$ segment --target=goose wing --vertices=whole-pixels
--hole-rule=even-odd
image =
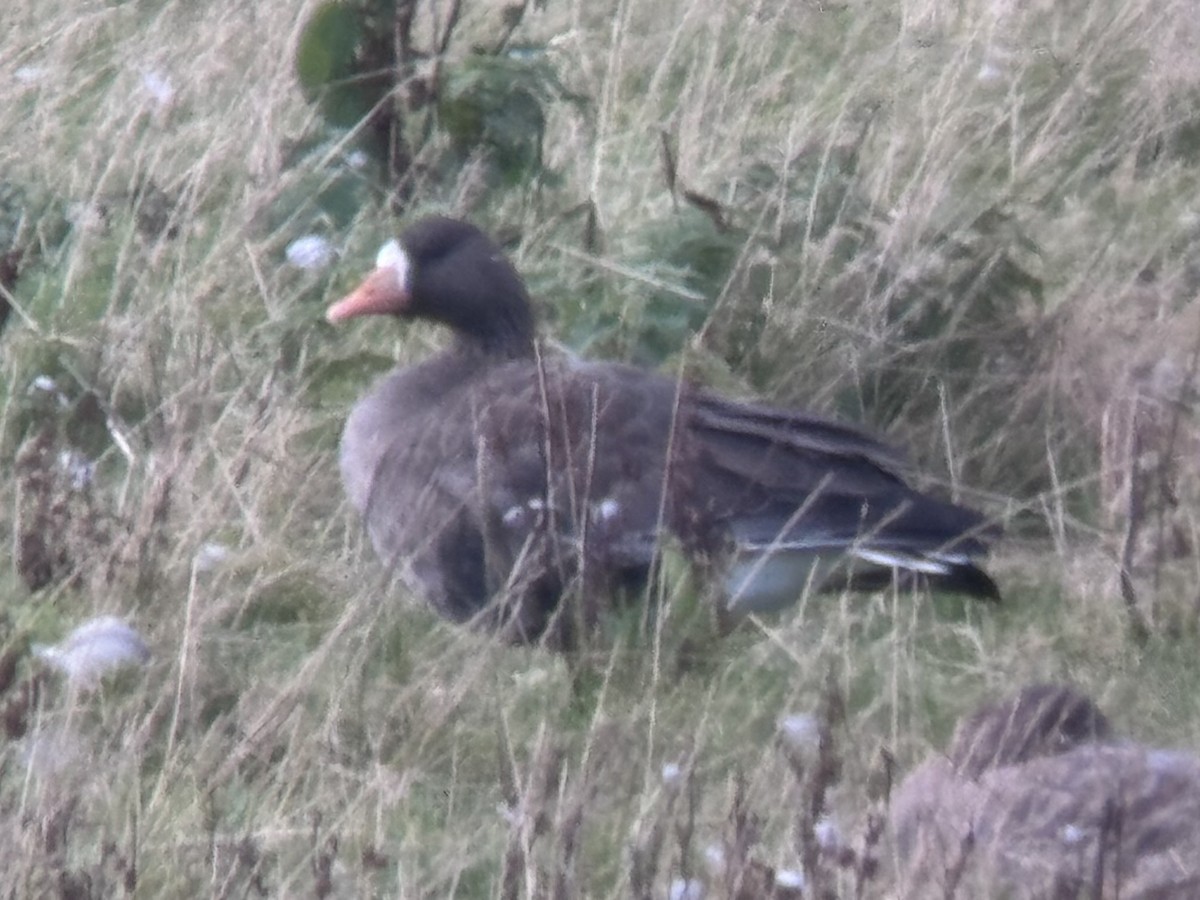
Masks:
[[[732,609],[767,612],[792,603],[808,587],[830,589],[845,586],[872,588],[888,584],[898,574],[903,581],[927,581],[942,587],[989,598],[999,597],[994,582],[971,561],[984,553],[990,530],[979,513],[914,489],[903,479],[904,458],[897,450],[862,430],[807,413],[783,411],[761,404],[737,403],[709,394],[699,395],[688,418],[712,515],[723,522],[732,540],[733,553],[726,585]]]

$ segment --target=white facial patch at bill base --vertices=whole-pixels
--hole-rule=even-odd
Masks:
[[[377,254],[375,264],[377,269],[391,269],[394,273],[400,290],[407,293],[409,289],[409,284],[411,265],[409,256],[400,243],[393,239],[382,245]]]

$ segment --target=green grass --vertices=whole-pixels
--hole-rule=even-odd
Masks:
[[[599,655],[584,674],[542,651],[508,648],[442,622],[386,580],[342,498],[334,457],[346,406],[390,360],[419,358],[439,341],[429,330],[328,329],[319,316],[397,225],[377,184],[340,166],[337,149],[302,155],[316,127],[292,74],[295,5],[163,2],[10,4],[0,16],[1,178],[27,198],[0,212],[0,240],[40,241],[11,293],[19,308],[0,335],[0,467],[16,474],[20,449],[41,431],[99,461],[93,487],[74,493],[53,466],[44,475],[48,544],[64,548],[75,576],[30,592],[10,555],[0,556],[0,656],[11,648],[18,668],[0,687],[0,852],[11,896],[256,896],[543,896],[628,896],[644,877],[662,897],[671,879],[705,874],[705,848],[735,842],[739,803],[758,817],[752,859],[785,869],[801,867],[794,831],[814,770],[798,776],[779,744],[778,719],[820,709],[834,684],[847,715],[833,730],[843,770],[828,806],[848,834],[858,834],[881,747],[903,772],[947,739],[961,713],[1025,680],[1066,679],[1093,693],[1123,732],[1165,746],[1200,747],[1194,668],[1198,640],[1195,374],[1200,106],[1194,13],[1187,3],[990,4],[556,3],[528,12],[515,38],[544,45],[565,86],[589,101],[548,104],[544,184],[480,185],[473,173],[433,165],[405,214],[447,209],[519,235],[512,248],[558,338],[587,352],[682,366],[720,387],[862,419],[908,446],[919,469],[1007,525],[992,564],[1006,599],[999,608],[913,595],[810,598],[791,614],[685,647],[679,633]],[[153,662],[90,693],[74,693],[28,652],[101,612],[125,615],[153,646]],[[0,522],[14,550],[36,516],[40,497],[20,475],[0,480]],[[312,276],[285,265],[283,246],[315,228],[344,253],[331,272]],[[1131,640],[1117,580],[1124,542],[1151,638]],[[498,8],[469,1],[447,65],[495,26]],[[724,235],[681,192],[711,197],[735,228]],[[228,546],[230,558],[211,572],[192,566],[206,541]],[[149,71],[171,80],[172,102],[157,105],[141,79]],[[322,213],[318,194],[328,186],[350,207],[351,215]],[[662,169],[662,134],[677,157],[674,197]],[[54,377],[64,402],[29,391],[38,374]],[[663,784],[663,764],[684,766],[686,789]],[[599,239],[589,245],[582,204],[591,202]],[[1130,512],[1129,477],[1148,498]],[[853,870],[836,873],[850,897]]]

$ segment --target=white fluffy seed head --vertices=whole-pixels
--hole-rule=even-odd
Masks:
[[[176,93],[175,89],[169,77],[163,72],[144,68],[141,73],[140,80],[143,88],[150,96],[159,108],[165,108],[171,105]]]
[[[145,665],[150,659],[150,650],[139,633],[121,619],[113,616],[102,616],[91,620],[78,627],[60,644],[51,646],[36,644],[31,648],[34,654],[67,675],[69,680],[85,688],[93,687],[103,675],[125,665]]]
[[[17,82],[24,84],[31,84],[40,81],[46,76],[48,71],[45,67],[30,65],[28,66],[22,66],[13,71],[13,75]]]
[[[1076,824],[1070,823],[1062,827],[1061,833],[1061,837],[1064,843],[1073,846],[1082,842],[1086,836],[1085,830]]]
[[[197,572],[208,572],[217,569],[229,559],[231,552],[227,545],[217,542],[210,541],[201,545],[193,558],[193,564]]]
[[[397,240],[393,239],[385,243],[378,251],[375,263],[377,269],[389,269],[394,272],[399,289],[407,294],[409,290],[409,283],[411,264],[408,254]]]
[[[819,743],[821,726],[818,717],[802,712],[781,717],[776,724],[785,743],[793,750],[809,750],[817,747]]]
[[[328,266],[336,259],[337,253],[331,242],[322,236],[314,234],[309,234],[298,238],[290,243],[285,250],[285,255],[289,263],[299,268],[313,271],[322,269]]]
[[[702,900],[705,896],[704,884],[696,879],[685,879],[677,878],[672,881],[668,890],[668,897],[672,900]]]
[[[827,816],[821,818],[814,824],[813,833],[819,847],[828,852],[835,851],[842,846],[841,832],[836,822]]]
[[[798,870],[784,869],[779,869],[775,875],[776,887],[803,891],[806,886],[806,880],[803,872]]]
[[[709,873],[715,876],[723,875],[726,868],[726,857],[724,849],[720,844],[713,843],[707,846],[704,851],[704,860]]]
[[[79,451],[69,448],[61,451],[58,456],[58,467],[69,476],[72,489],[76,491],[81,491],[93,482],[98,462],[90,459]]]
[[[596,521],[601,522],[607,522],[615,518],[620,512],[620,505],[617,500],[609,497],[596,504],[593,510],[593,516]]]

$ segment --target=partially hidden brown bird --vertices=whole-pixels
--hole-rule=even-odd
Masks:
[[[934,756],[911,773],[892,796],[891,819],[902,897],[1002,897],[1020,900],[1066,897],[1184,900],[1200,897],[1200,757],[1184,751],[1165,750],[1116,739],[1106,717],[1089,698],[1067,685],[1034,684],[961,720],[947,754]]]
[[[501,249],[477,227],[457,219],[435,217],[419,220],[380,250],[373,273],[326,312],[330,323],[370,314],[429,320],[450,328],[453,342],[431,358],[386,374],[352,410],[342,437],[339,465],[350,500],[362,515],[376,551],[445,617],[498,631],[510,640],[568,647],[599,621],[606,604],[642,595],[666,534],[718,579],[721,613],[733,617],[785,608],[809,589],[871,588],[911,582],[997,599],[996,585],[973,561],[985,553],[989,529],[979,513],[918,491],[906,484],[898,451],[863,431],[816,415],[729,399],[694,385],[624,364],[580,360],[539,343],[527,287]]]

